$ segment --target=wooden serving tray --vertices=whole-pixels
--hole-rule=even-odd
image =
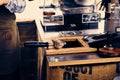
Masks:
[[[115,48],[111,49],[107,48],[100,48],[99,51],[102,52],[103,55],[110,56],[120,56],[120,48]]]
[[[66,42],[71,42],[71,45],[75,45],[70,47],[68,44],[68,47],[67,47],[63,48],[65,47],[58,49],[52,48],[52,47],[48,49],[46,49],[46,54],[49,55],[63,54],[67,54],[76,53],[89,52],[94,52],[98,50],[95,48],[90,48],[88,44],[84,42],[86,41],[83,40],[83,36],[78,36],[74,37],[65,37],[55,38],[45,39],[49,42],[53,41],[51,40],[56,40],[56,39]],[[78,46],[75,46],[76,45]]]

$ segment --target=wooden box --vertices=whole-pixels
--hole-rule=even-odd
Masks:
[[[109,58],[101,58],[96,55],[97,54],[91,53],[83,53],[85,54],[67,55],[57,55],[47,56],[47,67],[46,74],[47,76],[45,80],[113,80],[113,78],[119,74],[120,74],[120,63],[117,62],[120,62],[120,58],[118,57],[107,59]]]
[[[116,70],[116,64],[106,64],[102,65],[82,65],[66,66],[61,66],[53,67],[49,67],[49,71],[48,71],[49,73],[47,79],[48,80],[113,80],[113,78],[117,75]]]

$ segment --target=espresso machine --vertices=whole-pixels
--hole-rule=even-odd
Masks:
[[[44,34],[44,38],[47,37],[58,37],[73,36],[88,35],[103,34],[104,32],[105,19],[104,21],[105,12],[104,11],[100,11],[98,8],[100,4],[101,0],[44,0],[41,4],[39,8],[40,8],[41,16],[40,22],[42,31],[40,32],[44,32],[41,34]]]

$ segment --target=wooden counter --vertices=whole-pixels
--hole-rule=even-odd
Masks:
[[[94,52],[95,53],[91,52],[93,53],[83,53],[77,54],[79,53],[75,54],[63,55],[59,55],[47,56],[48,64],[50,67],[55,66],[71,65],[77,65],[90,64],[94,64],[109,63],[120,62],[120,57],[109,57],[103,58],[99,56],[98,55],[98,54]]]
[[[99,56],[97,52],[96,54],[96,50],[95,48],[91,48],[87,45],[84,42],[82,47],[73,48],[69,48],[63,49],[64,48],[59,49],[55,49],[51,48],[47,49],[45,47],[43,51],[42,51],[46,58],[45,62],[43,61],[42,67],[42,71],[41,76],[42,74],[42,80],[112,80],[120,71],[119,69],[120,57],[104,57],[104,58]],[[35,20],[38,32],[39,38],[41,38],[41,41],[46,42],[52,43],[48,41],[51,39],[49,38],[53,36],[50,36],[46,38],[45,35],[44,30],[43,32],[42,26],[39,20],[40,19],[37,19]],[[77,72],[71,71],[74,69],[75,70],[80,70]],[[72,37],[67,37],[67,39],[70,38]],[[52,38],[51,38],[52,41],[54,39]],[[61,40],[61,38],[56,38],[59,39]],[[51,34],[53,34],[52,32]],[[45,53],[44,51],[45,49]],[[117,71],[118,69],[118,73]],[[67,69],[69,70],[66,70]],[[66,74],[67,73],[69,74]]]
[[[62,48],[58,49],[50,48],[45,50],[46,52],[48,63],[49,66],[56,66],[71,65],[77,65],[90,64],[94,64],[107,63],[120,62],[120,57],[110,57],[102,56],[101,57],[100,52],[98,52],[96,48],[92,48],[84,42],[82,38],[84,37],[81,36],[78,36],[74,37],[61,37],[56,39],[62,40],[60,41],[70,41],[74,43],[71,43],[71,45],[75,45],[73,44],[77,45],[78,44],[82,45],[80,46],[75,47],[77,46],[72,47],[74,46],[71,47],[68,45],[70,47],[66,48]],[[51,38],[52,39],[45,39],[49,42],[57,38]],[[77,40],[79,42],[76,44],[74,42],[75,41]],[[67,43],[66,44],[67,46]]]

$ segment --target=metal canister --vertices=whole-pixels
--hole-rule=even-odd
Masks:
[[[87,6],[94,5],[95,1],[96,0],[74,0],[76,4],[84,6]]]

